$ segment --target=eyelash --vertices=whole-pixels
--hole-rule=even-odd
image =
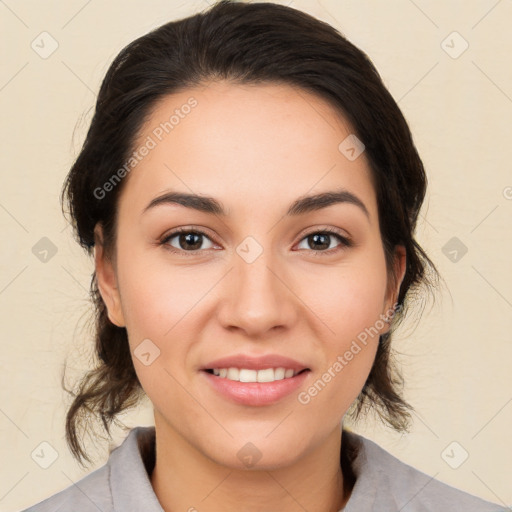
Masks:
[[[331,249],[323,250],[308,250],[316,256],[331,255],[345,249],[353,246],[352,240],[340,234],[338,231],[331,228],[326,228],[305,234],[300,241],[301,242],[308,237],[317,234],[325,234],[330,235],[336,238],[341,242],[340,246]],[[198,229],[184,228],[177,228],[162,239],[159,243],[172,253],[188,256],[194,256],[204,250],[193,250],[189,251],[181,250],[171,246],[168,242],[177,235],[182,234],[192,234],[201,235],[211,240],[211,238],[204,232]]]

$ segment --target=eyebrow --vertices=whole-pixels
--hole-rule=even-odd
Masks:
[[[369,219],[370,217],[369,212],[362,200],[352,193],[344,189],[320,193],[315,195],[300,197],[291,204],[285,216],[296,216],[323,209],[335,204],[344,203],[352,204],[360,208]],[[145,208],[142,213],[162,204],[176,204],[199,211],[204,213],[218,215],[222,217],[227,217],[227,211],[224,207],[221,202],[212,197],[186,193],[176,192],[168,192],[153,199]]]

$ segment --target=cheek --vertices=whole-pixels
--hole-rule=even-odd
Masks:
[[[323,339],[331,339],[333,344],[341,350],[345,344],[372,326],[382,327],[380,317],[383,312],[387,280],[384,256],[380,257],[378,251],[372,252],[368,250],[368,255],[355,258],[351,262],[343,263],[336,267],[325,269],[305,277],[299,293],[304,302],[321,321],[325,328]]]
[[[119,259],[119,277],[123,310],[130,348],[136,373],[143,389],[156,407],[165,409],[170,403],[185,403],[187,396],[178,384],[185,381],[185,364],[189,357],[192,343],[187,340],[195,338],[193,325],[194,305],[199,303],[204,290],[196,285],[192,286],[193,276],[179,269],[162,268],[162,266],[148,260],[143,261],[132,254],[130,258]],[[193,415],[195,411],[189,411],[189,415]]]
[[[200,341],[204,323],[212,314],[211,309],[205,310],[205,306],[208,302],[208,292],[213,290],[218,280],[218,275],[210,270],[200,271],[196,265],[173,265],[161,254],[156,258],[156,251],[151,254],[141,249],[140,253],[136,250],[126,252],[118,258],[118,273],[121,290],[122,305],[130,347],[136,372],[143,388],[154,404],[162,407],[171,402],[186,402],[187,396],[177,383],[184,382],[189,378],[190,364],[197,361]],[[149,352],[158,356],[148,365],[137,355]]]
[[[338,422],[361,392],[373,364],[378,346],[380,330],[384,325],[380,317],[382,310],[382,302],[380,292],[384,293],[385,282],[378,285],[379,294],[376,294],[376,281],[359,279],[355,280],[347,277],[336,286],[331,285],[328,290],[329,300],[322,303],[324,308],[318,315],[329,328],[321,327],[323,335],[317,337],[316,343],[319,353],[323,353],[322,363],[310,385],[299,397],[299,402],[316,411],[324,412],[311,414],[325,414],[327,423],[333,425]]]
[[[192,267],[170,265],[162,255],[158,255],[159,249],[154,249],[150,252],[134,249],[123,254],[119,253],[118,262],[118,274],[121,285],[121,298],[128,331],[134,339],[138,337],[162,339],[167,335],[171,336],[174,328],[200,300],[202,296],[209,287],[207,282],[197,279],[197,271]]]
[[[338,401],[345,407],[356,397],[364,383],[374,358],[379,335],[372,335],[372,329],[382,312],[386,283],[386,272],[383,254],[374,248],[335,265],[329,266],[308,264],[304,267],[294,269],[285,277],[294,293],[288,297],[297,311],[297,324],[289,328],[309,330],[312,346],[322,363],[318,376],[330,371],[324,380],[331,378],[327,385],[331,390],[318,395],[317,405],[328,399]],[[173,265],[155,250],[152,255],[142,250],[128,250],[120,244],[118,256],[118,274],[121,287],[122,303],[132,355],[143,340],[150,339],[160,351],[156,364],[146,367],[134,358],[135,367],[140,380],[149,395],[159,395],[156,371],[166,368],[177,377],[184,377],[186,362],[197,356],[196,341],[200,339],[202,329],[215,313],[216,299],[208,296],[208,291],[230,293],[221,286],[216,288],[223,271],[207,265]]]
[[[371,369],[378,346],[380,332],[385,325],[380,315],[384,313],[383,307],[387,282],[385,261],[383,254],[379,258],[379,252],[375,251],[366,258],[359,258],[356,263],[343,265],[324,274],[318,273],[304,281],[301,297],[319,320],[315,323],[319,326],[316,337],[318,350],[324,353],[323,364],[318,373],[317,379],[304,395],[304,402],[314,398],[316,408],[333,406],[333,413],[346,410],[359,394]]]

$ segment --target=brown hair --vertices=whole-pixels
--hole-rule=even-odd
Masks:
[[[82,148],[64,183],[62,201],[66,201],[77,241],[91,254],[95,243],[94,226],[101,222],[104,235],[103,243],[106,254],[115,258],[116,212],[124,181],[100,198],[97,192],[125,162],[131,152],[139,130],[158,100],[165,96],[211,80],[227,79],[234,83],[283,83],[308,91],[326,100],[348,119],[357,137],[364,143],[376,190],[380,227],[389,275],[394,280],[393,257],[397,244],[405,246],[407,259],[405,275],[399,291],[397,312],[392,319],[390,331],[381,337],[373,367],[352,411],[356,419],[364,408],[374,410],[389,425],[399,431],[407,429],[411,408],[401,396],[402,379],[393,364],[390,347],[392,332],[401,320],[416,290],[422,285],[430,291],[438,271],[414,238],[417,218],[426,193],[427,179],[406,121],[369,58],[331,26],[293,8],[270,3],[240,3],[222,0],[204,12],[165,24],[127,45],[113,61],[101,85],[94,115]],[[144,393],[136,374],[130,353],[126,329],[118,327],[110,322],[93,273],[91,283],[91,296],[95,309],[95,344],[96,366],[83,377],[73,392],[66,389],[74,398],[66,416],[66,438],[72,453],[79,462],[90,461],[79,440],[78,431],[92,415],[100,418],[107,433],[117,414],[137,404]]]

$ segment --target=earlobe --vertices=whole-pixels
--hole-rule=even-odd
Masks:
[[[406,270],[406,251],[405,246],[396,246],[393,272],[394,272],[385,302],[385,309],[382,316],[388,317],[387,328],[381,333],[384,334],[389,331],[390,325],[393,317],[396,311],[396,306],[400,292],[400,288],[404,278]]]
[[[394,291],[391,306],[392,308],[398,299],[399,294],[402,283],[405,275],[407,258],[406,255],[406,250],[404,246],[400,245],[401,246],[397,246],[395,256],[395,266],[394,270],[396,278]]]
[[[114,266],[111,260],[105,253],[103,241],[103,233],[101,225],[98,223],[95,227],[94,233],[95,237],[94,255],[96,278],[100,294],[106,306],[109,320],[116,326],[121,327],[125,326],[124,316],[122,310],[119,290]]]

